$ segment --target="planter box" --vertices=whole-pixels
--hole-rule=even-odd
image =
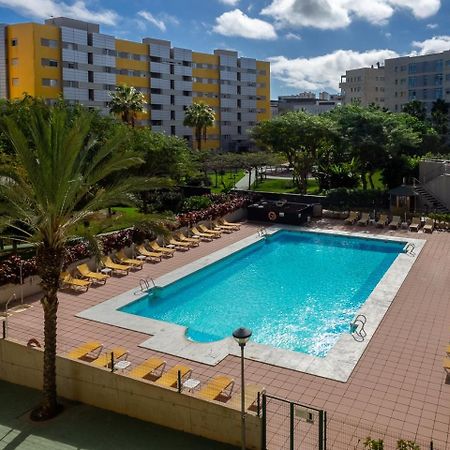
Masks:
[[[29,296],[36,294],[42,291],[40,285],[40,277],[36,276],[32,276],[24,279],[23,290],[23,295],[24,299]],[[0,287],[0,305],[4,305],[8,300],[15,292],[17,299],[20,299],[21,287],[19,284],[8,284]]]

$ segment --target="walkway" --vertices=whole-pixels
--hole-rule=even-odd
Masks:
[[[28,417],[30,409],[39,403],[40,392],[0,381],[0,449],[9,450],[17,449],[24,450],[65,450],[78,449],[101,450],[200,450],[232,450],[232,447],[210,441],[110,412],[73,402],[66,402],[64,413],[52,420],[44,423],[32,423]]]

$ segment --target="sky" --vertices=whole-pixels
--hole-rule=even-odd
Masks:
[[[87,0],[0,0],[0,24],[33,21],[40,22],[49,17],[65,16],[100,23],[102,32],[124,39],[141,41],[144,36],[170,40],[173,46],[208,52],[218,48],[236,50],[243,56],[271,61],[271,98],[306,91],[338,92],[339,77],[348,69],[369,66],[398,55],[414,55],[437,52],[450,49],[450,0]]]

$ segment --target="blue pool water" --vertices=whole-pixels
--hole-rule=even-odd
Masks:
[[[267,239],[252,245],[165,287],[155,289],[148,296],[122,307],[121,311],[186,326],[188,338],[201,342],[210,342],[230,336],[233,330],[243,325],[253,331],[252,340],[263,344],[324,357],[342,333],[348,332],[350,321],[403,248],[403,243],[303,232],[279,231]]]

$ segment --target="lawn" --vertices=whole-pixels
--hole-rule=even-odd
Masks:
[[[268,179],[258,182],[257,188],[253,187],[253,190],[258,191],[272,192],[281,193],[296,193],[298,192],[296,188],[293,184],[292,179]],[[307,193],[313,195],[318,194],[319,190],[318,183],[316,179],[311,178],[307,180],[308,185],[307,189]]]
[[[217,188],[216,185],[216,175],[213,173],[209,174],[209,178],[211,183],[211,193],[220,193],[223,191],[224,187],[228,188],[232,188],[239,180],[243,178],[245,174],[243,170],[238,170],[237,172],[233,171],[225,172],[223,176],[219,174],[217,177]]]

